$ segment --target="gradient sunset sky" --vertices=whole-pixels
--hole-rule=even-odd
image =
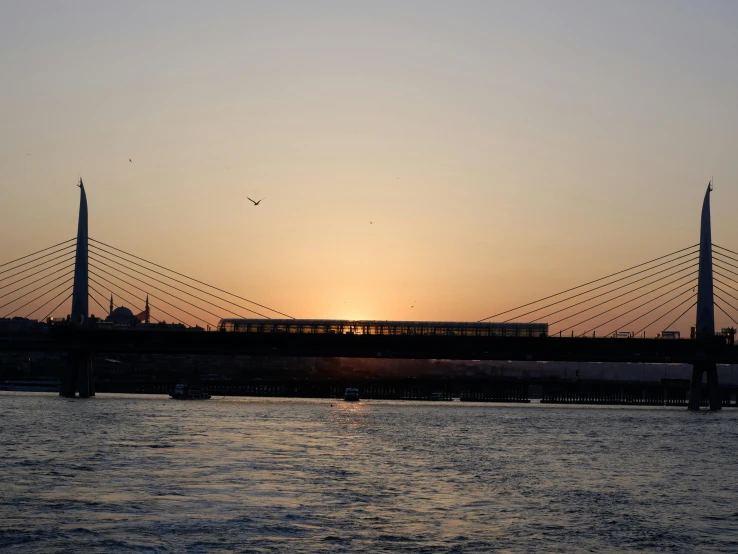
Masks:
[[[479,1],[149,2],[1,0],[0,5],[0,187],[0,263],[75,236],[79,174],[84,180],[89,200],[91,236],[300,318],[474,320],[699,242],[700,202],[713,175],[713,242],[738,251],[738,3],[730,1]],[[246,198],[267,198],[256,208]],[[728,320],[716,311],[718,328]]]

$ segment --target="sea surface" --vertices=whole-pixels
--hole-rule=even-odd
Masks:
[[[738,552],[738,410],[692,413],[680,408],[625,408],[368,401],[359,402],[234,398],[181,402],[162,396],[100,395],[90,400],[64,399],[49,393],[0,393],[0,552],[431,552]]]

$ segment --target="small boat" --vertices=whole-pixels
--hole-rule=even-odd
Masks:
[[[190,388],[187,383],[178,383],[175,387],[174,391],[170,393],[170,398],[181,400],[206,400],[211,398],[211,395],[205,391]]]
[[[358,401],[360,400],[358,388],[354,388],[350,387],[345,389],[344,400],[347,401]]]

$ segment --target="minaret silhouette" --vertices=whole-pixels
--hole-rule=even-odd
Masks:
[[[113,296],[111,292],[110,302],[109,313],[109,315],[112,315],[113,309],[114,309],[113,304]]]

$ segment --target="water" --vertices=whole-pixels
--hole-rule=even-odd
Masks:
[[[65,400],[50,394],[0,393],[0,550],[15,552],[422,552],[738,552],[738,411],[692,414],[682,409],[474,405],[457,403],[342,402],[297,400],[239,399],[179,402],[160,396],[101,395],[91,400]]]

